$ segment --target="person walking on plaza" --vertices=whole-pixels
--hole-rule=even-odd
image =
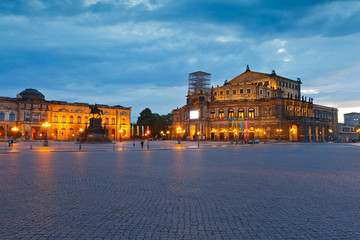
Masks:
[[[141,148],[145,147],[144,146],[144,141],[141,141]]]
[[[9,137],[8,142],[8,147],[11,147],[11,139]]]

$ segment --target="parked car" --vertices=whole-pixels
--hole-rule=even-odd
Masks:
[[[259,144],[260,142],[260,140],[259,139],[255,139],[251,141],[250,140],[249,144]]]

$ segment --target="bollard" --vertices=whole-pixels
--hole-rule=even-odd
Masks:
[[[32,149],[32,145],[30,143],[30,149]]]
[[[81,147],[81,143],[80,141],[79,148],[79,152],[81,150],[82,146]]]

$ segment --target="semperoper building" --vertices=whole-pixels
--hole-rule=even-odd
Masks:
[[[208,140],[249,140],[254,139],[267,140],[271,139],[297,141],[325,141],[335,138],[338,132],[338,124],[337,109],[330,107],[314,104],[312,98],[308,98],[301,95],[301,79],[294,80],[277,75],[274,70],[270,74],[251,71],[248,65],[246,71],[230,81],[225,81],[223,86],[211,87],[210,82],[211,74],[199,71],[189,74],[189,88],[186,105],[173,111],[173,123],[171,127],[171,134],[173,139],[179,138],[189,140],[197,139]]]
[[[74,140],[78,139],[81,133],[85,128],[89,121],[89,113],[90,111],[88,103],[78,103],[80,102],[69,103],[65,101],[47,101],[42,93],[35,89],[27,89],[18,94],[16,98],[6,97],[0,97],[0,139],[6,138],[9,132],[15,126],[22,134],[22,139],[27,140],[34,140],[41,139],[47,134],[49,139],[58,140]],[[130,138],[130,124],[131,108],[118,105],[112,106],[98,104],[99,109],[103,110],[102,122],[105,126],[109,138],[113,140],[120,140],[120,133],[122,139],[126,139]],[[46,129],[41,125],[46,121],[52,125]]]

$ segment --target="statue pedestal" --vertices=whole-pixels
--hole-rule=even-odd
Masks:
[[[90,118],[90,125],[85,130],[85,137],[84,142],[93,143],[111,143],[111,141],[108,137],[106,133],[106,128],[104,127],[102,127],[102,119],[100,118]]]

